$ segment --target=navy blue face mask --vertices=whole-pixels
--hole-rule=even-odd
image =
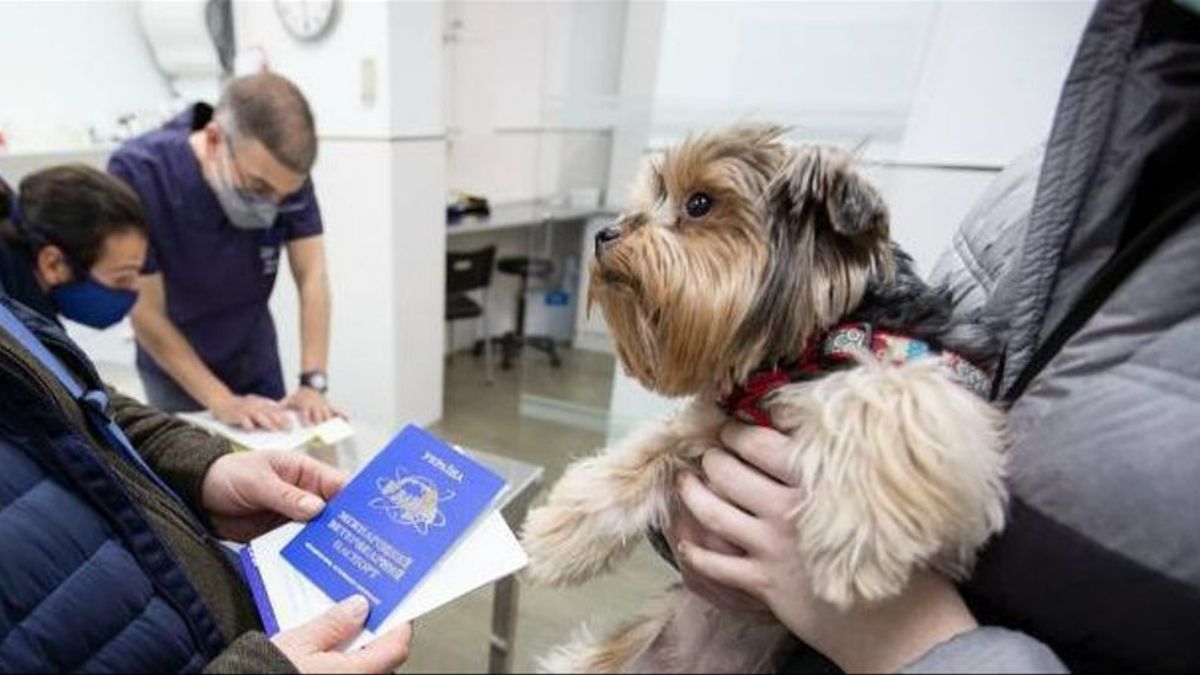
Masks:
[[[116,289],[104,285],[94,279],[89,272],[73,262],[68,255],[68,262],[77,280],[50,289],[50,295],[60,314],[75,322],[98,329],[105,329],[117,323],[130,313],[137,299],[136,291]],[[11,198],[9,219],[37,249],[36,244],[49,243],[49,239],[41,235],[36,228],[27,223],[20,208],[20,200],[14,191]]]
[[[81,324],[98,329],[108,328],[122,320],[132,309],[138,297],[138,292],[111,288],[100,283],[89,275],[83,275],[82,279],[52,288],[50,293],[59,311],[64,317]]]

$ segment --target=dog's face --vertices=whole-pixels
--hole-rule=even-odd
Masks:
[[[692,394],[742,381],[758,365],[795,356],[814,332],[831,326],[858,304],[872,274],[891,274],[887,211],[877,192],[852,169],[848,154],[826,147],[789,148],[778,140],[783,130],[776,127],[739,127],[690,139],[647,165],[638,181],[631,206],[614,225],[598,234],[588,302],[601,305],[626,370],[644,385],[666,395]]]

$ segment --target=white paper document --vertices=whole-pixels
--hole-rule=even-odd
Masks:
[[[411,621],[453,600],[494,581],[518,572],[528,564],[528,558],[500,513],[495,510],[480,520],[395,609],[378,629],[382,633],[405,622]],[[249,545],[250,555],[261,582],[260,592],[265,592],[278,630],[284,631],[307,622],[333,607],[335,603],[311,581],[292,566],[281,554],[282,549],[304,527],[304,523],[290,523],[251,541]],[[371,641],[375,634],[367,630],[347,648],[352,649]]]
[[[354,436],[354,429],[344,418],[336,417],[323,423],[307,427],[302,425],[298,416],[293,412],[288,412],[291,422],[291,427],[288,431],[242,430],[219,421],[209,412],[178,414],[181,419],[228,439],[236,445],[251,450],[277,449],[290,450],[302,447],[314,441],[329,445],[339,443]]]

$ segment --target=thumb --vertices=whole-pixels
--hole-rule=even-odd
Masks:
[[[366,598],[361,595],[354,595],[344,600],[320,616],[296,629],[297,637],[315,653],[333,651],[357,635],[362,629],[369,612],[369,604]]]
[[[264,507],[294,521],[307,521],[317,516],[325,508],[325,501],[318,496],[289,483],[276,476],[272,476],[262,488],[262,499]]]

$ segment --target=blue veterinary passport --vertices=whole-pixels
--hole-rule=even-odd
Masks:
[[[420,428],[407,425],[329,504],[319,517],[304,527],[284,548],[281,555],[336,602],[357,593],[366,597],[372,605],[366,627],[374,631],[491,505],[505,486],[504,479]]]

